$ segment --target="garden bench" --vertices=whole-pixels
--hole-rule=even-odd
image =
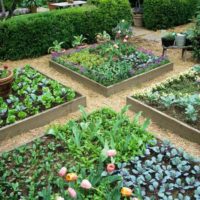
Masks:
[[[182,59],[185,60],[185,57],[186,51],[192,51],[193,49],[193,47],[191,46],[181,46],[183,47],[175,46],[171,46],[167,47],[165,46],[161,46],[163,47],[162,56],[164,56],[165,55],[167,50],[170,49],[182,49]]]

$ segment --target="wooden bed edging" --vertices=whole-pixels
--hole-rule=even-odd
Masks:
[[[200,130],[194,128],[190,126],[185,123],[178,120],[152,107],[137,100],[132,97],[127,97],[127,99],[126,104],[132,106],[129,108],[135,112],[137,112],[142,111],[144,116],[147,117],[151,118],[154,122],[162,128],[167,129],[172,131],[176,134],[192,142],[194,142],[198,144],[200,144]]]
[[[58,118],[75,111],[78,110],[79,106],[79,105],[86,106],[86,97],[82,96],[78,93],[77,92],[78,96],[74,100],[67,102],[47,110],[35,115],[29,117],[22,120],[16,122],[16,123],[2,127],[1,129],[0,127],[0,141],[13,137],[22,133],[38,127],[43,126],[52,121]]]
[[[142,74],[140,74],[125,80],[110,86],[105,86],[89,78],[62,65],[52,60],[50,60],[49,65],[51,67],[62,73],[64,73],[79,82],[96,91],[106,97],[108,97],[116,93],[129,88],[135,85],[140,84],[144,82],[149,81],[155,78],[172,70],[173,70],[173,63],[168,63],[166,64],[149,71]]]

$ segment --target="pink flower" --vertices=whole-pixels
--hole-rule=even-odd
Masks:
[[[64,175],[68,172],[67,171],[66,167],[63,167],[59,170],[58,175],[61,177],[66,176]]]
[[[127,41],[127,39],[123,39],[123,42],[126,43]]]
[[[108,163],[106,170],[107,168],[107,172],[111,173],[112,172],[115,170],[115,164],[110,163],[109,165]]]
[[[114,44],[113,47],[117,49],[120,47],[116,44]]]
[[[69,196],[75,199],[77,197],[77,193],[76,192],[73,188],[69,187],[68,190]]]
[[[85,178],[83,181],[82,179],[81,186],[83,189],[91,189],[92,187],[91,183],[87,180]]]
[[[58,197],[57,195],[56,200],[64,200],[64,198],[59,196]]]
[[[111,149],[107,151],[107,156],[109,157],[113,157],[117,154],[116,150],[112,149]]]
[[[130,37],[127,35],[126,34],[125,39],[128,39]]]
[[[117,34],[121,34],[121,33],[120,29],[118,32],[117,30]]]

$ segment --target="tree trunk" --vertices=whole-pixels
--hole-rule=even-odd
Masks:
[[[5,17],[6,13],[4,4],[3,0],[0,0],[0,4],[2,9],[2,17]]]

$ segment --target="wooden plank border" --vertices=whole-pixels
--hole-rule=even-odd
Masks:
[[[169,63],[156,68],[147,72],[135,76],[120,82],[107,87],[89,78],[62,65],[52,60],[50,60],[49,65],[51,67],[62,73],[64,73],[69,76],[73,79],[92,89],[105,96],[108,97],[116,93],[126,89],[130,88],[135,85],[143,83],[147,81],[149,81],[170,71],[173,70],[173,63]]]
[[[147,117],[151,118],[155,123],[161,127],[161,128],[170,130],[174,133],[192,142],[194,142],[200,144],[200,130],[196,129],[191,126],[187,125],[187,124],[172,117],[142,102],[137,100],[132,97],[127,97],[127,99],[126,104],[132,106],[129,108],[135,112],[137,112],[142,111],[144,116]]]

